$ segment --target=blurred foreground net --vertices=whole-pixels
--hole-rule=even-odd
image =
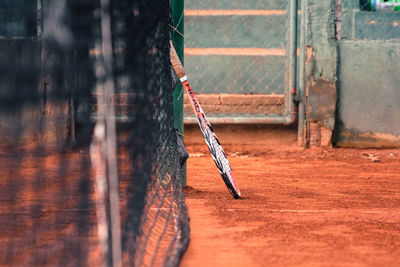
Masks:
[[[5,0],[0,11],[0,149],[0,265],[19,266],[119,266],[176,266],[187,246],[189,237],[188,215],[180,179],[180,161],[177,148],[177,136],[173,127],[172,84],[169,57],[170,4],[168,0],[161,1],[127,0],[112,1],[66,0]]]

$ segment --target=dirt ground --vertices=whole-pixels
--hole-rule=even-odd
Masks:
[[[185,140],[189,153],[186,198],[191,218],[191,241],[180,267],[218,266],[398,266],[400,255],[400,149],[372,150],[339,149],[329,148],[304,150],[296,146],[296,129],[279,126],[220,126],[214,128],[227,154],[243,196],[240,200],[233,200],[221,179],[197,126],[185,128]],[[98,266],[96,219],[93,203],[93,190],[89,177],[90,160],[88,153],[79,151],[69,154],[25,153],[17,151],[0,155],[0,266],[63,265],[66,261],[71,266]],[[63,253],[67,247],[71,249],[71,254],[67,259]],[[30,253],[34,248],[37,253]]]
[[[191,218],[191,241],[188,249],[181,262],[181,267],[214,266],[398,266],[400,255],[400,149],[362,149],[321,148],[304,150],[296,146],[296,130],[279,126],[247,126],[243,127],[225,126],[214,127],[227,154],[243,196],[241,200],[233,200],[221,179],[199,131],[195,125],[185,128],[185,142],[191,156],[188,160],[186,198]]]

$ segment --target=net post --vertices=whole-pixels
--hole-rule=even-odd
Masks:
[[[184,59],[184,39],[182,35],[184,34],[184,0],[172,0],[171,5],[173,25],[176,30],[173,30],[172,38],[174,46],[179,57],[183,65]],[[184,117],[183,106],[184,94],[182,85],[179,82],[173,93],[173,103],[174,107],[175,127],[178,131],[179,135],[183,142],[184,127],[184,123],[183,119]],[[181,178],[182,186],[186,186],[186,162],[181,169]]]

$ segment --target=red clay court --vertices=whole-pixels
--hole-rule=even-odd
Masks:
[[[180,266],[385,266],[397,266],[400,255],[400,162],[400,149],[373,150],[321,148],[303,150],[296,145],[296,130],[280,126],[217,126],[215,130],[227,154],[243,196],[242,200],[233,200],[220,177],[199,130],[194,126],[185,128],[185,141],[191,156],[188,161],[188,178],[185,193],[191,219],[191,242]],[[372,160],[379,159],[379,163]]]

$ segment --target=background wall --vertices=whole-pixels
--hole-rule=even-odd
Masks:
[[[57,27],[56,23],[69,18],[61,16],[63,6],[56,6],[60,9],[53,12],[47,12],[53,2],[49,0],[20,0],[16,1],[6,0],[2,5],[0,13],[0,60],[2,67],[0,74],[0,145],[15,146],[23,146],[41,144],[58,149],[87,136],[87,125],[89,121],[89,108],[87,104],[93,84],[92,74],[86,68],[89,60],[87,54],[89,42],[83,42],[68,48],[58,45],[60,35],[64,29]],[[79,26],[77,31],[73,26],[73,34],[79,31],[88,33],[92,32],[92,28]],[[91,11],[80,10],[81,17],[89,22]],[[77,36],[70,35],[70,41]],[[80,122],[77,121],[78,112],[79,110]],[[91,34],[83,34],[80,36],[88,36]]]
[[[316,146],[328,146],[332,144],[343,147],[387,147],[400,146],[400,79],[399,75],[400,59],[400,12],[373,12],[361,10],[359,0],[336,0],[326,1],[308,0],[303,5],[302,33],[304,40],[304,60],[299,64],[304,64],[304,82],[304,96],[306,124],[304,128],[305,145]]]
[[[338,40],[338,50],[339,54],[338,67],[338,104],[335,142],[337,146],[358,147],[385,147],[400,146],[400,16],[400,12],[370,12],[361,10],[359,0],[343,0],[342,12],[341,40]]]
[[[332,143],[339,146],[377,147],[400,146],[400,82],[399,78],[400,52],[400,12],[371,12],[361,10],[359,0],[305,0],[299,2],[302,6],[299,43],[301,50],[298,68],[304,72],[298,80],[302,94],[300,98],[305,108],[305,122],[300,128],[301,145],[326,146]],[[229,0],[217,2],[188,0],[185,7],[189,12],[185,18],[186,30],[186,67],[194,87],[198,91],[208,95],[203,102],[214,108],[215,112],[235,113],[233,119],[241,112],[248,115],[243,121],[255,115],[282,114],[285,100],[283,94],[287,77],[286,47],[287,43],[287,2],[269,1],[264,6],[258,3]],[[0,88],[2,107],[12,106],[12,98],[29,100],[30,105],[43,105],[39,114],[32,114],[33,107],[25,107],[15,110],[15,117],[1,117],[1,139],[14,134],[37,133],[42,130],[24,130],[15,122],[22,119],[22,125],[41,125],[51,133],[51,127],[44,124],[65,123],[65,131],[57,134],[60,140],[72,138],[69,127],[71,123],[71,108],[67,102],[62,110],[53,110],[46,95],[63,85],[76,90],[74,81],[91,80],[87,77],[79,77],[72,73],[63,75],[70,78],[63,81],[51,78],[57,76],[52,67],[60,63],[74,65],[72,57],[62,58],[41,37],[48,29],[40,25],[42,10],[46,8],[48,1],[6,0],[3,5],[0,23],[0,60],[7,63],[8,68],[1,71]],[[16,75],[15,69],[22,70],[26,69],[33,74],[22,79]],[[21,5],[29,5],[29,14],[20,14]],[[219,15],[214,12],[220,10],[226,12],[238,10],[243,11]],[[254,9],[265,10],[262,15],[254,14]],[[207,49],[216,49],[217,54],[209,55]],[[233,50],[226,55],[221,52],[237,48],[246,50]],[[181,91],[177,90],[178,97],[183,103]],[[221,98],[221,93],[235,95]],[[199,49],[206,49],[199,54],[194,53]],[[47,58],[43,65],[42,58]],[[250,95],[249,99],[241,96]],[[233,107],[240,108],[233,112]],[[32,136],[25,140],[37,138]]]
[[[300,112],[299,137],[299,145],[304,146],[327,146],[331,144],[332,140],[332,135],[335,124],[335,116],[337,92],[336,88],[337,74],[337,49],[335,37],[335,0],[326,1],[310,0],[303,0],[301,10],[300,42],[301,54],[298,66],[299,70],[299,85],[300,89],[303,93],[300,108],[304,105],[305,115],[304,125],[302,125],[302,115]]]

